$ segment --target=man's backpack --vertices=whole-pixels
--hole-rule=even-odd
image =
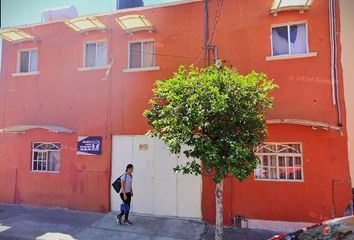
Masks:
[[[114,189],[117,193],[120,193],[121,187],[121,178],[123,175],[120,176],[120,177],[115,180],[112,184],[112,185]]]

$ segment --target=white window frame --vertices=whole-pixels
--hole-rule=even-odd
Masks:
[[[22,49],[18,50],[17,55],[17,60],[16,73],[17,75],[21,75],[38,74],[39,72],[39,53],[38,48],[25,48],[27,49]],[[21,62],[21,53],[24,52],[29,52],[28,68],[28,72],[20,72]],[[35,51],[33,50],[37,51],[37,67],[36,71],[30,71],[31,59],[31,51]]]
[[[317,52],[310,52],[309,39],[308,21],[296,21],[295,22],[291,22],[275,24],[272,24],[270,28],[270,34],[271,52],[271,56],[266,57],[266,61],[273,60],[284,59],[295,58],[299,58],[312,57],[317,56]],[[290,26],[295,25],[302,25],[300,24],[305,24],[306,32],[306,53],[296,54],[292,54],[291,51],[290,30]],[[284,27],[286,26],[287,27],[288,37],[288,48],[289,52],[288,54],[278,55],[274,55],[273,48],[273,38],[272,36],[273,28],[280,27]]]
[[[159,68],[156,63],[156,47],[155,40],[153,39],[146,39],[142,40],[128,41],[128,70],[132,70],[132,71],[141,69],[152,70],[158,70]],[[141,57],[140,55],[141,61],[141,66],[136,68],[132,68],[130,65],[130,45],[133,43],[141,43]],[[154,59],[154,64],[153,66],[145,67],[143,66],[144,60],[143,62],[144,54],[143,44],[147,42],[153,42],[154,46],[154,51],[152,55],[153,55]]]
[[[106,39],[100,39],[102,40],[88,41],[84,42],[83,45],[83,67],[78,69],[80,71],[90,70],[101,69],[105,69],[109,68],[108,61],[108,54],[109,50],[108,47],[108,43]],[[104,66],[97,66],[97,48],[97,43],[102,43],[102,42],[106,43],[107,47],[107,54],[106,65]],[[94,43],[96,44],[96,49],[95,47],[96,52],[95,65],[94,67],[87,67],[86,64],[86,46],[87,44],[91,44]]]
[[[260,169],[264,166],[260,163],[254,171],[254,180],[259,181],[263,181],[284,182],[290,182],[294,183],[299,182],[303,182],[305,181],[304,174],[304,170],[303,151],[303,147],[301,142],[264,142],[263,145],[282,145],[295,144],[300,145],[300,152],[302,153],[257,153],[255,149],[255,152],[256,156],[266,156],[275,155],[276,159],[277,179],[265,179],[257,178],[256,175],[256,171]],[[294,160],[296,156],[297,157],[300,157],[301,161],[301,179],[280,179],[279,168],[279,157],[284,157],[286,158],[288,156],[293,157]],[[284,167],[287,168],[287,166]]]
[[[46,170],[34,170],[34,162],[37,161],[38,163],[38,160],[34,158],[35,153],[39,153],[39,152],[43,153],[46,152],[48,158],[48,152],[58,152],[60,153],[61,150],[61,143],[59,142],[32,142],[31,149],[32,154],[31,155],[31,172],[36,173],[58,173],[61,171],[49,171],[48,168],[48,159],[47,159],[43,161],[47,161],[46,166]],[[48,150],[36,149],[34,147],[35,144],[50,144],[52,145],[59,144],[59,149],[52,149]],[[61,159],[59,159],[59,160],[61,164]],[[59,153],[59,156],[61,155]],[[59,168],[60,170],[60,167]]]

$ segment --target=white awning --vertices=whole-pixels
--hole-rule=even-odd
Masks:
[[[148,18],[142,15],[127,15],[117,18],[116,20],[125,32],[130,33],[140,31],[153,31],[154,29],[153,25],[152,24]]]
[[[311,127],[314,129],[324,129],[326,130],[331,129],[340,131],[341,129],[341,127],[336,126],[328,124],[328,123],[321,122],[309,120],[297,119],[271,119],[266,121],[268,125],[269,124],[291,124],[307,126]]]
[[[90,16],[88,17],[80,17],[72,19],[65,21],[66,25],[73,29],[74,30],[80,32],[84,32],[96,30],[101,30],[106,29],[106,26],[100,20],[95,17]]]
[[[291,10],[297,10],[301,11],[308,10],[310,7],[313,1],[314,0],[274,0],[272,7],[270,11],[270,12],[275,15],[278,13],[276,12]]]
[[[11,28],[7,28],[9,29],[4,29],[0,30],[0,37],[10,42],[15,43],[26,41],[32,41],[36,39],[34,36],[30,35],[19,29]]]
[[[75,132],[74,130],[59,126],[41,125],[15,125],[17,126],[12,126],[1,129],[0,128],[0,133],[22,133],[32,129],[43,129],[47,130],[51,132],[60,133],[71,133]]]

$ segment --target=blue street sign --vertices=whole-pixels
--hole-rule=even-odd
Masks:
[[[80,136],[78,137],[77,150],[77,154],[80,155],[101,155],[102,151],[102,137],[100,136]]]

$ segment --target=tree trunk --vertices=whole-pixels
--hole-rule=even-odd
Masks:
[[[216,200],[216,217],[215,236],[215,240],[222,240],[223,238],[223,179],[221,182],[216,184],[215,196]]]

